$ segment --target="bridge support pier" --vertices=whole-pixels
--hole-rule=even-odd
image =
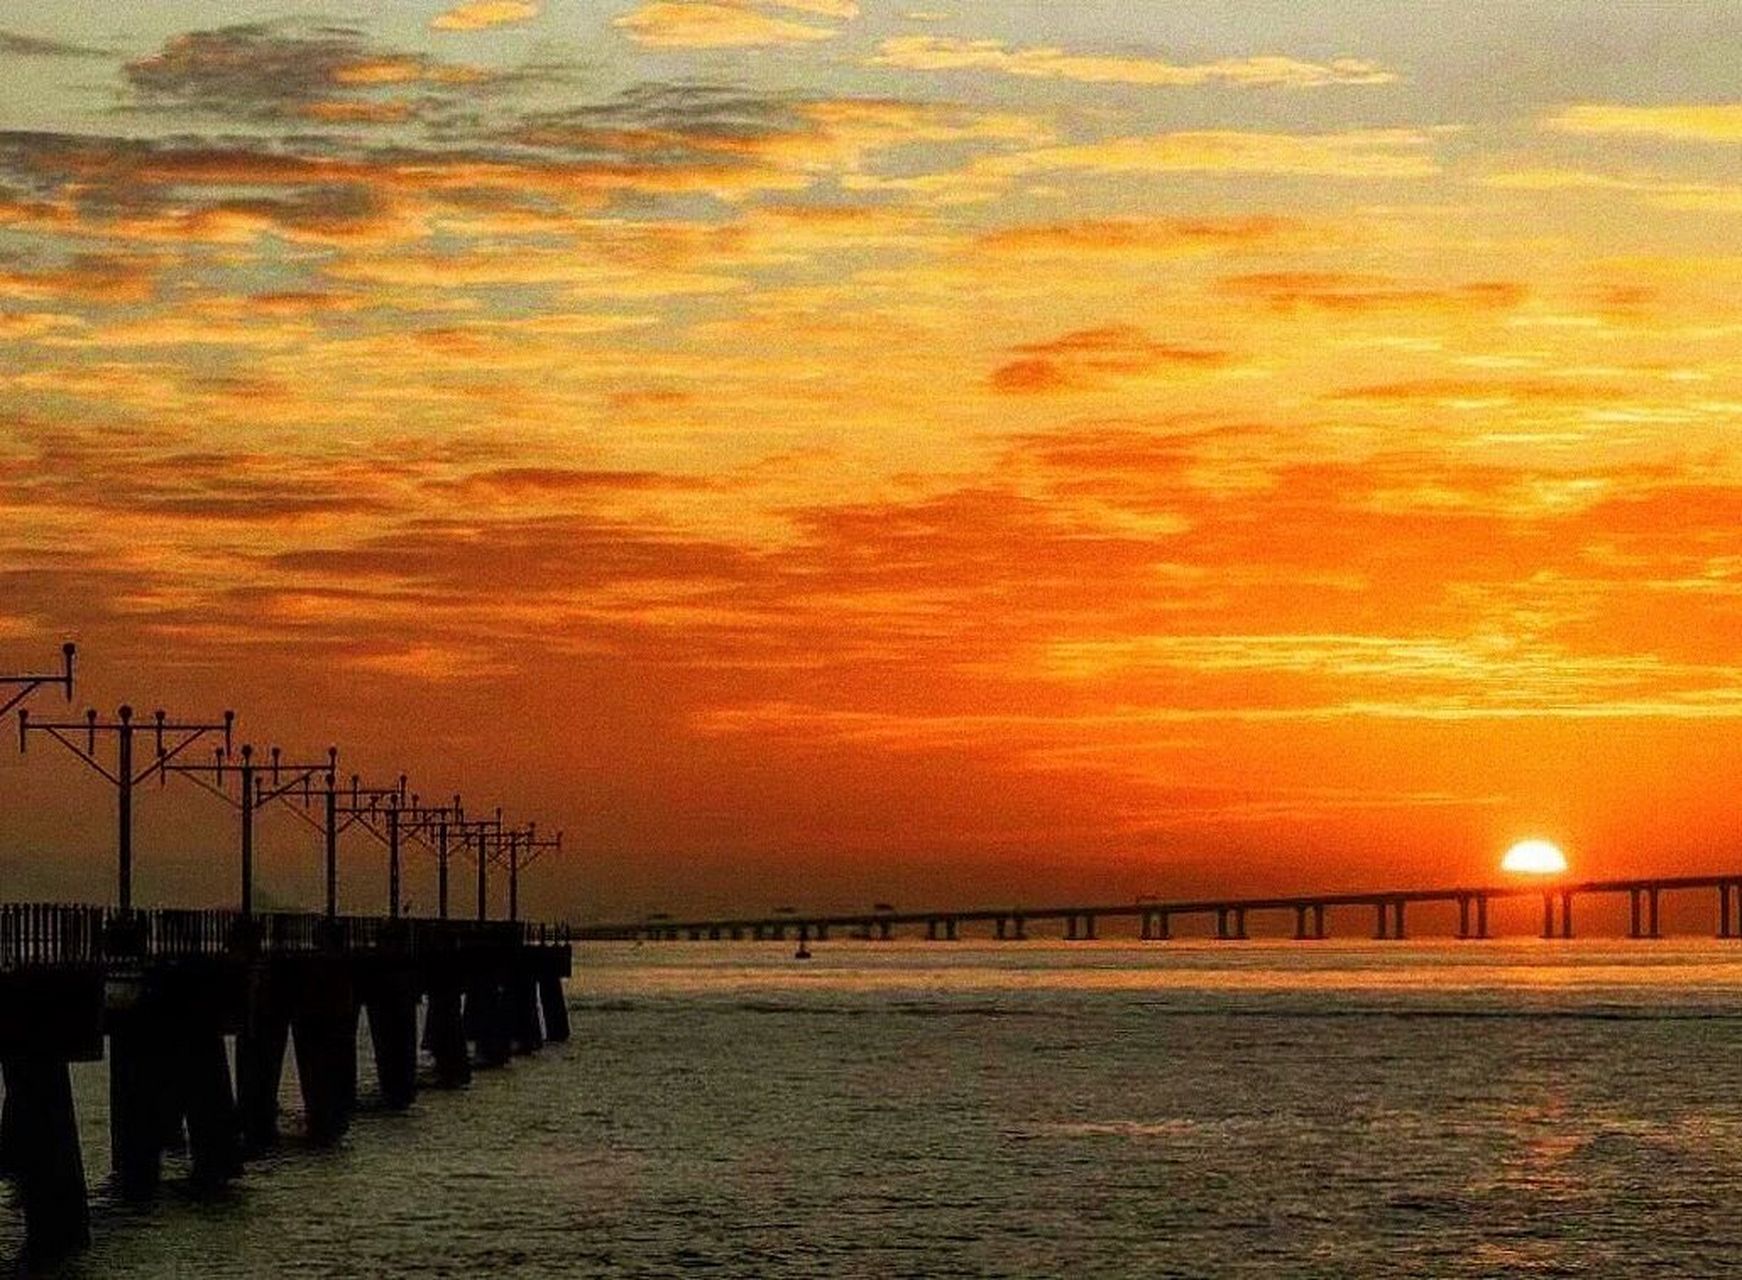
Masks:
[[[1242,907],[1236,907],[1233,912],[1234,922],[1234,937],[1238,940],[1245,940],[1249,938],[1246,922],[1246,909]]]
[[[161,1156],[172,1121],[179,1138],[180,1110],[169,1100],[175,1089],[160,1028],[136,1010],[117,1016],[109,1037],[109,1087],[111,1163],[118,1189],[123,1199],[140,1200],[156,1191],[161,1178]]]
[[[957,941],[959,937],[958,932],[958,923],[956,918],[946,918],[944,923],[945,931],[945,940],[950,941]]]
[[[0,1179],[9,1178],[16,1172],[19,1142],[18,1133],[19,1114],[13,1095],[9,1091],[0,1093]],[[4,1071],[0,1066],[0,1079],[3,1079]]]
[[[1006,939],[1007,931],[1007,921],[1006,917],[1000,916],[995,919],[995,936],[997,940],[1002,941]]]
[[[1648,932],[1652,939],[1661,938],[1659,910],[1659,891],[1656,887],[1652,887],[1647,890]]]
[[[1376,914],[1375,931],[1373,935],[1375,940],[1387,940],[1389,936],[1388,905],[1384,900],[1375,904]]]
[[[542,1009],[546,1040],[555,1043],[566,1042],[570,1037],[570,1023],[560,975],[552,970],[541,974],[538,979],[538,990]]]
[[[279,988],[281,984],[270,974],[256,973],[253,977],[236,1044],[237,1091],[244,1150],[257,1150],[273,1145],[278,1139],[279,1094],[290,1029],[290,1016]]]
[[[304,973],[292,1017],[291,1034],[308,1135],[315,1142],[334,1142],[347,1131],[355,1103],[357,1010],[351,985],[338,964],[322,964]]]
[[[1323,904],[1314,904],[1312,909],[1313,915],[1313,936],[1315,940],[1325,940],[1327,936],[1325,918],[1325,908]]]
[[[938,919],[932,918],[927,920],[926,925],[926,937],[927,941],[938,941],[938,928],[939,924]]]
[[[1012,935],[1015,940],[1026,940],[1026,918],[1018,914],[1012,920]]]
[[[1074,914],[1069,914],[1066,918],[1066,928],[1065,939],[1073,941],[1078,939],[1078,917]]]
[[[1460,940],[1467,940],[1470,936],[1470,908],[1471,902],[1468,895],[1459,895],[1457,900],[1458,906],[1458,923],[1456,937]]]
[[[1490,938],[1488,919],[1488,897],[1480,894],[1476,899],[1476,937],[1480,940],[1486,940]]]
[[[1731,918],[1731,883],[1725,882],[1718,885],[1718,916],[1719,920],[1717,938],[1727,939],[1733,936]]]
[[[495,975],[484,974],[478,976],[468,985],[465,996],[464,1016],[467,1035],[475,1047],[478,1067],[498,1067],[506,1064],[511,1056],[511,1038],[508,1027],[506,1003]]]
[[[417,1043],[416,1026],[417,994],[408,974],[390,973],[380,975],[374,989],[366,995],[365,1004],[378,1084],[383,1104],[391,1110],[407,1109],[415,1099],[417,1087]]]
[[[426,1019],[426,1040],[435,1062],[436,1080],[441,1087],[454,1088],[469,1084],[471,1077],[471,1061],[463,1027],[462,996],[458,985],[450,978],[432,986],[428,996]]]
[[[1218,940],[1228,940],[1230,937],[1228,908],[1218,907],[1216,911],[1216,928],[1215,935]]]
[[[531,974],[516,974],[509,984],[512,1024],[512,1052],[521,1055],[529,1054],[543,1047],[544,1037],[536,979]]]
[[[186,1115],[192,1178],[196,1185],[210,1190],[241,1173],[240,1124],[232,1083],[230,1064],[222,1030],[215,1024],[185,1028],[179,1070],[182,1093],[182,1106]]]
[[[90,1236],[86,1184],[67,1061],[55,1057],[34,1055],[6,1059],[0,1068],[13,1118],[15,1145],[12,1157],[18,1197],[25,1224],[25,1252],[32,1262],[49,1262],[88,1247]]]
[[[1560,898],[1560,935],[1563,940],[1569,940],[1574,937],[1573,914],[1573,901],[1574,895],[1569,891],[1562,891]]]

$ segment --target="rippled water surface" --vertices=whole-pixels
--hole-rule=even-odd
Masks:
[[[410,1115],[363,1114],[342,1148],[320,1153],[290,1142],[216,1203],[195,1202],[172,1180],[156,1206],[129,1213],[97,1196],[94,1247],[69,1276],[399,1275],[662,1276],[690,1270],[740,1277],[931,1275],[1712,1275],[1729,1273],[1742,1245],[1742,943],[1653,943],[994,945],[824,944],[802,965],[780,946],[673,945],[582,950],[571,990],[575,1038],[448,1095],[426,1090]],[[106,1177],[102,1066],[77,1069],[92,1181]]]

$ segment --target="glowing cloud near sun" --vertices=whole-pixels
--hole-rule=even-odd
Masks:
[[[1564,853],[1554,844],[1545,840],[1533,839],[1519,842],[1511,847],[1502,858],[1501,868],[1505,872],[1538,875],[1550,875],[1566,872],[1568,865]]]

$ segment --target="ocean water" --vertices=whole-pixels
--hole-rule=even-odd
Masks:
[[[216,1201],[193,1198],[173,1162],[164,1195],[140,1211],[107,1200],[102,1066],[78,1068],[77,1083],[95,1199],[96,1247],[63,1271],[68,1276],[962,1276],[1691,1276],[1731,1274],[1742,1252],[1742,943],[1654,942],[1010,944],[822,943],[804,964],[778,944],[583,947],[570,993],[575,1038],[448,1094],[426,1091],[408,1115],[364,1111],[341,1147],[323,1152],[290,1140]],[[0,1251],[17,1242],[16,1221],[0,1216]]]

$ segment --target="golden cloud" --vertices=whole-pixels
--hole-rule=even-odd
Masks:
[[[779,18],[744,4],[723,0],[653,0],[614,20],[613,25],[625,31],[634,42],[648,48],[682,50],[810,43],[834,38],[837,30]]]
[[[1698,104],[1673,104],[1654,106],[1588,103],[1568,106],[1543,121],[1546,128],[1559,132],[1589,135],[1656,138],[1672,140],[1726,143],[1742,143],[1742,103]]]
[[[537,0],[469,0],[436,16],[430,23],[432,29],[442,31],[473,31],[522,22],[535,17],[539,11]]]
[[[1282,56],[1258,56],[1187,65],[1174,64],[1158,59],[1071,54],[1054,47],[1011,48],[1000,41],[916,35],[884,40],[870,65],[924,71],[984,70],[1020,77],[1164,87],[1186,87],[1217,83],[1249,87],[1309,88],[1336,85],[1374,85],[1394,83],[1399,77],[1369,61],[1349,58],[1319,64]]]

